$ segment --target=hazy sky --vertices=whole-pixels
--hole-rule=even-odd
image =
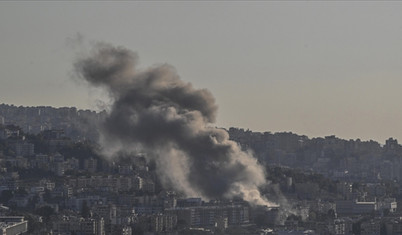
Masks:
[[[29,2],[0,2],[0,103],[34,106],[40,105],[67,106],[96,109],[97,100],[103,99],[99,92],[78,84],[70,78],[74,55],[84,48],[72,42],[81,34],[84,45],[96,41],[102,41],[132,49],[139,54],[141,68],[160,63],[168,63],[175,66],[182,79],[191,82],[196,88],[207,88],[213,93],[219,106],[217,126],[249,128],[256,131],[290,131],[311,137],[335,134],[342,138],[374,139],[383,143],[386,138],[395,137],[402,141],[402,2],[364,2],[360,1],[346,2],[294,2],[234,2],[228,1],[154,2]]]

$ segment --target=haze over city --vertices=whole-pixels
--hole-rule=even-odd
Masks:
[[[270,235],[301,234],[358,235],[363,234],[402,234],[402,111],[400,107],[402,78],[402,2],[391,1],[61,1],[2,1],[0,7],[0,234],[126,235],[157,234],[183,235],[192,234],[247,234]]]
[[[402,42],[402,3],[398,2],[227,2],[170,2],[0,2],[0,49],[1,103],[29,106],[47,105],[57,107],[70,106],[100,110],[102,101],[108,103],[101,92],[81,84],[74,78],[72,65],[77,54],[90,48],[94,42],[105,42],[123,46],[138,53],[140,58],[138,66],[144,69],[155,64],[167,63],[175,67],[182,80],[189,82],[196,88],[206,88],[213,94],[219,107],[216,125],[222,127],[242,127],[257,131],[290,131],[310,137],[332,135],[347,139],[375,140],[384,143],[388,137],[402,138],[402,112],[399,107],[402,69],[400,65]]]

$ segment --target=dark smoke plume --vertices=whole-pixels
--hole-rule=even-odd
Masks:
[[[152,67],[145,70],[136,69],[137,55],[131,51],[121,47],[116,47],[106,44],[97,44],[89,56],[80,59],[74,64],[79,76],[94,86],[104,87],[109,93],[113,101],[111,109],[103,125],[102,134],[103,142],[109,149],[129,151],[145,152],[148,158],[155,160],[160,178],[165,185],[169,185],[189,196],[201,196],[207,198],[231,198],[235,196],[239,196],[253,204],[260,205],[272,205],[259,192],[258,187],[266,183],[263,169],[251,154],[241,151],[238,145],[229,139],[228,132],[211,126],[215,121],[217,109],[214,98],[208,90],[193,88],[191,84],[181,80],[172,66],[166,64]]]

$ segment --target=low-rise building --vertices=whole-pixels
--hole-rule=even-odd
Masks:
[[[24,217],[18,216],[0,216],[0,235],[16,235],[26,233],[28,230],[28,221],[24,220]]]
[[[380,234],[381,225],[381,221],[379,220],[369,220],[371,221],[366,221],[362,222],[360,227],[361,231],[360,235],[369,235]],[[394,234],[393,232],[392,234]]]
[[[336,210],[337,214],[342,215],[363,214],[368,214],[377,211],[377,203],[375,202],[361,202],[348,200],[344,200],[342,201],[337,201],[336,204]]]

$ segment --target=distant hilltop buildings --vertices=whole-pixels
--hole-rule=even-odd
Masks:
[[[21,127],[25,134],[37,134],[42,131],[47,130],[55,130],[57,129],[65,131],[65,135],[75,140],[85,140],[83,139],[97,140],[98,136],[96,125],[105,116],[105,112],[98,112],[87,110],[78,110],[74,107],[69,107],[55,108],[47,106],[28,107],[0,104],[0,125],[15,125]]]
[[[273,165],[300,168],[313,171],[338,180],[366,180],[376,181],[380,179],[391,180],[402,180],[402,147],[396,139],[389,138],[384,146],[375,141],[347,140],[341,139],[334,136],[329,136],[309,139],[307,136],[288,133],[253,132],[249,130],[234,128],[228,130],[231,139],[237,142],[245,149],[252,149],[259,161],[267,165]]]
[[[243,149],[251,149],[262,164],[302,168],[323,174],[324,176],[333,177],[337,179],[351,179],[355,180],[364,179],[369,179],[373,181],[380,179],[397,180],[402,180],[402,171],[398,170],[402,167],[402,147],[396,139],[389,138],[383,147],[377,141],[345,140],[333,136],[329,136],[311,139],[304,135],[299,135],[289,132],[276,133],[266,132],[257,132],[231,127],[228,131],[230,138],[240,144]],[[11,136],[19,136],[20,130],[27,134],[42,134],[50,149],[70,144],[70,141],[97,140],[99,136],[98,125],[106,116],[106,111],[98,112],[87,110],[78,110],[73,107],[54,108],[46,106],[28,107],[0,104],[0,125],[4,127],[0,129],[0,139],[7,139]],[[18,156],[34,155],[35,146],[21,138],[12,138],[7,141],[11,149]],[[88,162],[88,167],[91,168],[92,163]]]

